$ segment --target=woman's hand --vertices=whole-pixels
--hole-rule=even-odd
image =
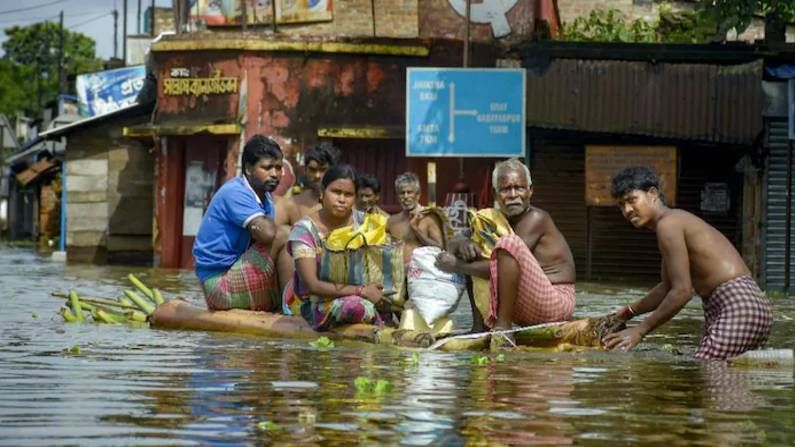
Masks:
[[[379,284],[375,283],[370,283],[362,288],[362,296],[372,302],[373,304],[378,305],[383,299],[383,286]]]

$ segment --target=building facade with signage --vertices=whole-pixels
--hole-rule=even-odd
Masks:
[[[428,161],[435,161],[437,199],[441,202],[463,176],[469,185],[457,189],[479,190],[486,185],[491,159],[459,160],[405,157],[405,74],[407,67],[457,67],[463,64],[463,39],[469,34],[471,45],[469,65],[493,68],[498,55],[510,43],[528,39],[533,35],[537,18],[549,16],[552,11],[546,1],[520,0],[474,4],[470,11],[470,26],[467,34],[464,0],[396,0],[392,2],[373,2],[369,0],[324,1],[307,3],[275,1],[275,17],[270,2],[250,6],[248,2],[197,2],[190,8],[182,8],[183,2],[175,2],[176,35],[162,37],[151,46],[151,73],[157,80],[157,105],[150,123],[124,126],[124,136],[154,145],[155,185],[153,245],[157,266],[191,268],[191,246],[200,221],[213,192],[225,181],[239,173],[241,146],[254,134],[272,135],[283,148],[297,176],[301,173],[302,152],[320,141],[330,141],[342,149],[343,159],[361,171],[377,175],[383,182],[382,200],[387,209],[398,210],[392,184],[395,176],[410,169],[422,179],[426,201]]]
[[[650,165],[658,172],[668,203],[698,215],[722,232],[739,250],[758,278],[762,269],[762,217],[757,210],[765,196],[762,186],[764,159],[762,106],[763,61],[750,45],[731,46],[591,44],[554,42],[530,44],[519,49],[528,79],[528,119],[531,169],[533,173],[535,204],[549,211],[572,248],[580,280],[629,280],[652,281],[659,278],[660,258],[654,233],[636,229],[624,219],[608,192],[611,177],[625,166]]]

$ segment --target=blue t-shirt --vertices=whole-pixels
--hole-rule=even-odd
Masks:
[[[274,217],[275,211],[269,194],[263,203],[242,175],[226,182],[213,197],[201,224],[193,246],[193,255],[195,259],[196,273],[202,283],[211,277],[226,271],[234,264],[251,244],[251,237],[247,227],[252,220],[259,216]]]

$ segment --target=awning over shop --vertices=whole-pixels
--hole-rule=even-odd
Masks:
[[[556,43],[552,45],[530,45],[521,49],[522,63],[527,72],[527,109],[527,124],[531,127],[572,131],[635,135],[741,145],[751,145],[763,129],[762,113],[763,103],[762,85],[763,58],[749,49],[744,52],[731,46],[687,45],[676,46],[649,44],[644,45],[568,44]]]
[[[161,136],[192,135],[204,133],[215,135],[239,135],[242,129],[239,123],[207,123],[185,122],[163,122],[163,123],[132,126],[123,128],[123,136],[132,138]]]
[[[369,139],[401,139],[405,137],[405,130],[401,127],[385,126],[378,127],[374,126],[372,127],[329,127],[319,128],[317,134],[319,137],[334,138]]]
[[[24,186],[34,181],[50,171],[57,168],[57,161],[54,159],[45,159],[35,163],[25,170],[17,174],[16,177],[17,181]]]

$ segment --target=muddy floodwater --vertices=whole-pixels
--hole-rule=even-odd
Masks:
[[[193,272],[94,266],[63,266],[24,248],[0,248],[0,446],[221,445],[581,445],[586,446],[659,445],[666,446],[795,445],[795,391],[792,367],[778,368],[741,367],[695,362],[674,353],[674,347],[686,355],[694,350],[703,323],[699,300],[694,299],[673,321],[649,336],[630,354],[598,352],[513,352],[478,360],[478,354],[402,350],[352,343],[322,351],[302,341],[92,324],[65,324],[57,313],[62,302],[49,293],[73,287],[86,295],[116,297],[127,284],[124,276],[132,271],[149,284],[164,289],[167,298],[182,294],[203,306]],[[580,284],[575,317],[596,316],[609,312],[644,292],[643,286]],[[795,298],[774,298],[776,320],[769,346],[789,349],[795,345]],[[389,384],[376,391],[356,387],[357,377]],[[454,317],[460,328],[468,322],[467,309],[462,305]]]

